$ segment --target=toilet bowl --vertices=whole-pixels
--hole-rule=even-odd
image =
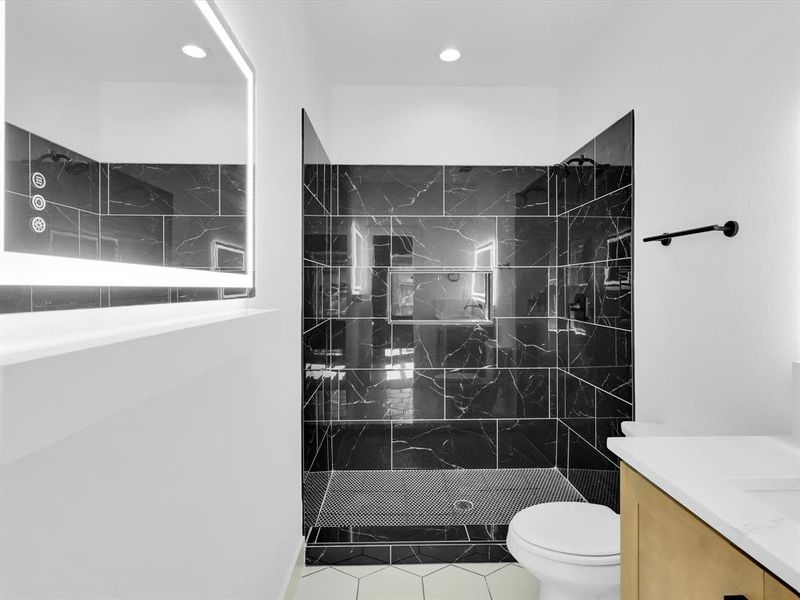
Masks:
[[[555,502],[532,506],[517,513],[509,525],[507,544],[509,551],[516,561],[540,581],[540,600],[618,600],[620,592],[620,552],[619,515],[605,506],[580,502]]]

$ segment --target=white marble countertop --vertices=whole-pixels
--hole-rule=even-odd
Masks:
[[[792,490],[785,494],[783,504],[777,508],[775,502],[762,499],[768,496],[772,499],[775,495],[749,492],[745,489],[790,488],[796,485],[800,476],[800,439],[785,437],[735,436],[719,437],[675,437],[609,438],[608,448],[630,466],[700,518],[761,565],[796,590],[800,590],[800,517],[794,509],[796,502],[800,502],[800,491],[794,500]]]

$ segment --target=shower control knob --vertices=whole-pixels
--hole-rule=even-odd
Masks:
[[[31,198],[30,202],[33,209],[39,211],[43,211],[46,207],[46,200],[41,194],[36,194]]]
[[[31,176],[31,181],[34,187],[38,189],[41,189],[45,187],[47,183],[46,178],[41,172],[34,172]]]
[[[41,217],[37,216],[30,219],[29,224],[30,229],[35,233],[40,234],[46,230],[47,226],[46,221]]]

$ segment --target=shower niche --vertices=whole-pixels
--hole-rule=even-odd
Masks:
[[[99,290],[100,305],[139,303],[133,296],[122,298],[121,288],[149,288],[157,302],[186,299],[188,290],[204,290],[202,300],[249,296],[253,287],[253,69],[213,4],[205,1],[168,3],[120,3],[113,0],[79,0],[72,2],[16,2],[6,5],[7,41],[4,119],[4,168],[0,246],[4,267],[0,275],[0,313],[16,285],[35,297],[46,286],[68,286]],[[53,60],[53,48],[70,60]]]

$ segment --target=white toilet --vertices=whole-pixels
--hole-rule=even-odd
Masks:
[[[507,538],[508,549],[515,560],[540,581],[540,600],[620,600],[620,516],[606,506],[579,502],[555,502],[531,506],[517,513],[510,522]],[[623,423],[623,430],[627,436],[662,436],[677,435],[674,431],[662,425],[638,422]]]

